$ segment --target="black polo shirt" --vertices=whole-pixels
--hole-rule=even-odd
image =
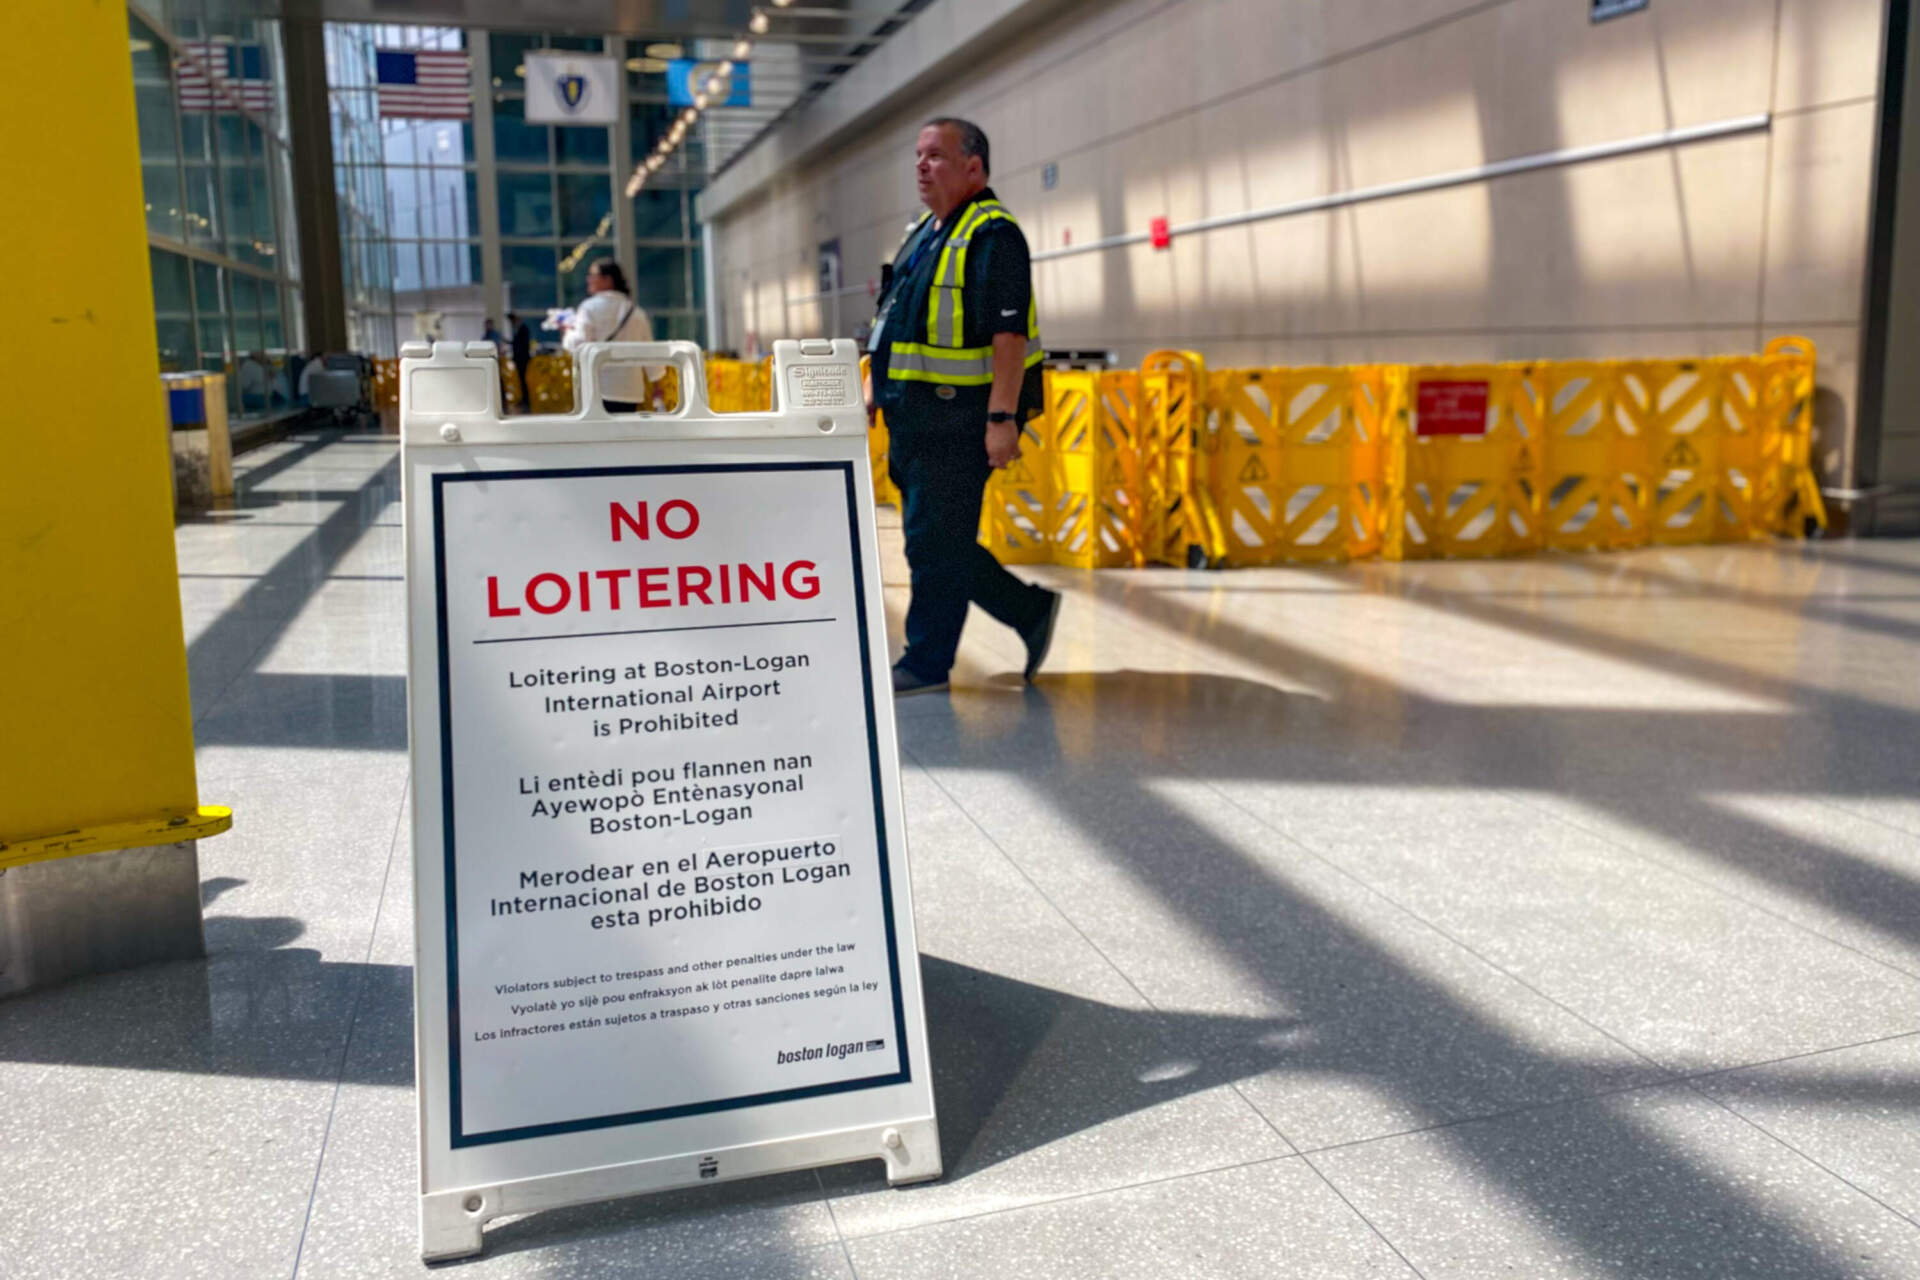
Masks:
[[[985,430],[990,386],[948,387],[917,381],[896,381],[886,377],[891,343],[924,341],[927,296],[947,238],[966,216],[974,202],[996,198],[989,187],[952,212],[937,231],[926,224],[904,244],[895,261],[895,277],[882,305],[887,308],[870,365],[875,397],[892,432]],[[1021,229],[1010,219],[993,218],[976,227],[969,245],[963,292],[963,343],[968,346],[989,346],[996,334],[1010,333],[1026,338],[1032,294],[1030,253]],[[1018,412],[1022,421],[1042,409],[1041,375],[1037,365],[1024,378]],[[932,236],[924,252],[913,261],[917,241]],[[939,395],[941,389],[952,392],[951,399]],[[912,272],[902,275],[911,260]]]

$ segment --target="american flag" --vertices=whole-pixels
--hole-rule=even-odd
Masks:
[[[379,109],[380,117],[424,119],[465,119],[471,115],[470,76],[470,56],[464,51],[412,51],[376,50]]]
[[[264,47],[208,41],[183,44],[175,62],[175,76],[180,109],[186,112],[209,112],[217,110],[271,111],[273,104],[272,86],[268,79]]]

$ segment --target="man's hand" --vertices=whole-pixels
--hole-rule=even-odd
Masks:
[[[877,411],[870,370],[863,375],[862,386],[864,404],[869,430],[874,429]]]
[[[1017,423],[1010,422],[999,422],[987,424],[985,439],[987,458],[994,469],[1004,468],[1020,456],[1021,431]]]
[[[1024,376],[1026,339],[1019,334],[999,333],[992,337],[992,362],[993,378],[989,393],[988,412],[1017,413]],[[1017,422],[989,422],[986,429],[986,449],[990,463],[995,469],[1005,467],[1020,456],[1021,430]]]

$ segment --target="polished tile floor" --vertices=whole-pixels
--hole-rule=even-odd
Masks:
[[[947,1178],[891,1192],[875,1164],[524,1217],[494,1227],[472,1275],[707,1277],[1724,1277],[1814,1280],[1920,1276],[1920,545],[1870,542],[1697,548],[1514,561],[1198,573],[1034,571],[1070,594],[1049,674],[1023,689],[1015,637],[976,616],[951,695],[904,702],[900,725],[913,867]],[[210,959],[89,980],[0,1005],[0,1275],[369,1277],[416,1274],[403,600],[396,449],[381,437],[312,435],[247,455],[238,507],[177,530],[204,800],[235,807],[234,832],[201,846]],[[906,602],[896,534],[886,532],[891,625]]]

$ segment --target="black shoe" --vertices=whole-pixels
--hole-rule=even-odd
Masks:
[[[914,673],[901,665],[895,665],[892,669],[892,689],[895,696],[900,697],[917,694],[944,691],[949,688],[949,681],[944,677],[937,680],[928,680]]]
[[[1050,600],[1042,617],[1033,625],[1020,634],[1027,648],[1027,659],[1023,672],[1024,679],[1029,682],[1033,681],[1049,651],[1063,597],[1060,593],[1049,591]]]

